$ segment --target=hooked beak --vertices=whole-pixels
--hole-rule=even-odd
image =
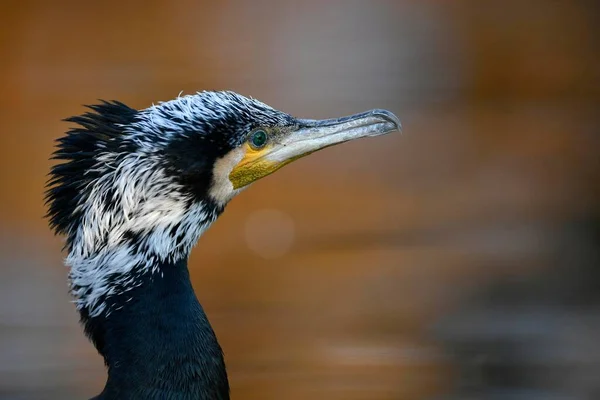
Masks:
[[[375,109],[369,111],[336,119],[316,120],[299,119],[297,128],[289,132],[276,136],[271,144],[259,150],[253,150],[250,146],[246,146],[243,158],[231,171],[229,178],[233,185],[234,189],[239,189],[271,173],[293,161],[324,148],[360,138],[379,136],[395,131],[401,131],[401,124],[399,118],[387,110]]]
[[[296,131],[284,137],[280,142],[282,146],[274,150],[268,157],[274,161],[283,162],[289,162],[324,148],[359,138],[379,136],[396,130],[401,131],[401,124],[399,119],[392,113],[386,110],[376,109],[362,113],[335,119],[317,120],[299,120],[300,128]]]

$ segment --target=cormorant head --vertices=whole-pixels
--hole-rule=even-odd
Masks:
[[[231,198],[256,180],[266,176],[292,161],[323,148],[362,137],[381,135],[401,128],[397,117],[385,110],[373,110],[344,118],[325,120],[298,119],[255,100],[230,92],[204,92],[161,103],[140,111],[132,109],[119,102],[106,102],[89,107],[92,111],[67,120],[79,125],[60,138],[54,157],[62,162],[52,168],[47,197],[51,224],[58,233],[66,235],[72,290],[78,305],[92,315],[104,311],[106,298],[126,291],[135,285],[137,275],[149,271],[158,272],[160,265],[186,258],[202,232],[216,219]]]

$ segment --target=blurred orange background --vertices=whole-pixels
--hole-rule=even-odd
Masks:
[[[62,266],[61,239],[53,236],[44,219],[43,191],[54,140],[69,127],[60,119],[83,112],[82,104],[114,98],[136,108],[202,89],[231,89],[303,118],[337,117],[373,108],[387,108],[401,117],[405,133],[345,144],[302,159],[256,184],[230,203],[225,213],[201,239],[189,263],[194,285],[225,351],[233,399],[451,399],[600,398],[600,272],[600,111],[600,7],[596,1],[268,1],[112,1],[2,1],[0,37],[0,399],[76,399],[100,393],[106,376],[101,358],[83,336],[67,291],[67,269]]]

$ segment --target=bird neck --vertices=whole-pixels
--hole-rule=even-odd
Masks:
[[[229,399],[229,387],[222,352],[208,319],[196,297],[190,281],[186,259],[172,264],[159,265],[156,273],[146,273],[139,277],[139,286],[111,298],[111,312],[88,318],[82,309],[82,317],[86,331],[103,357],[108,368],[108,379],[104,390],[96,399],[124,399],[129,398],[162,399]]]

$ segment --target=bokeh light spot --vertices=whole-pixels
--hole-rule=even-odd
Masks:
[[[263,209],[251,213],[246,220],[245,231],[246,242],[249,248],[255,253],[264,258],[269,259],[277,258],[282,256],[288,252],[293,244],[295,235],[295,224],[292,218],[287,213],[274,209]]]

